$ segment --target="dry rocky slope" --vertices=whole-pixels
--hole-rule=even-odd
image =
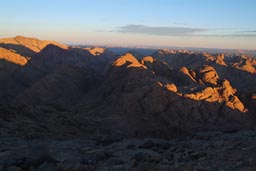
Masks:
[[[200,131],[212,131],[229,132],[245,129],[254,129],[256,121],[256,59],[247,55],[237,55],[198,53],[188,51],[160,50],[148,56],[132,51],[119,55],[105,48],[91,47],[86,48],[73,46],[69,47],[53,41],[43,41],[36,39],[19,36],[14,38],[0,39],[0,129],[2,137],[6,136],[25,139],[57,139],[68,139],[72,138],[85,139],[92,139],[97,142],[101,139],[119,140],[123,138],[158,138],[171,139],[181,137],[188,137]],[[47,162],[46,167],[56,167],[56,158]],[[143,160],[143,163],[147,162],[144,155],[138,153],[137,160]],[[0,163],[5,169],[15,164]],[[180,166],[179,159],[172,164]],[[131,164],[139,168],[141,163]],[[21,163],[22,169],[28,168]],[[128,151],[130,157],[134,155]],[[108,156],[108,153],[99,155]],[[30,142],[24,142],[22,146]],[[117,144],[117,148],[122,148]],[[123,162],[127,162],[127,157]]]
[[[189,139],[174,139],[170,140],[158,139],[128,139],[111,141],[105,140],[100,141],[75,139],[69,140],[51,140],[47,139],[41,140],[22,140],[14,138],[0,138],[1,151],[0,170],[3,171],[68,171],[128,171],[231,171],[255,171],[256,167],[255,148],[256,135],[255,131],[242,131],[234,133],[211,132],[203,133],[201,132],[189,137]]]
[[[229,130],[254,127],[255,121],[256,66],[256,59],[245,55],[237,56],[227,56],[220,54],[197,53],[186,51],[160,50],[149,56],[142,55],[138,58],[131,52],[118,56],[114,53],[104,48],[92,48],[68,47],[53,41],[46,41],[18,36],[14,38],[0,39],[0,54],[1,62],[0,79],[1,94],[0,92],[2,132],[6,134],[11,134],[23,137],[36,136],[44,137],[53,136],[67,137],[72,136],[94,136],[95,133],[112,136],[116,135],[128,137],[165,137],[170,138],[200,130]]]

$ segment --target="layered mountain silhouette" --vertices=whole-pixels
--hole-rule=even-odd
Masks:
[[[7,48],[14,48],[14,49],[20,46],[23,46],[34,52],[38,53],[39,52],[43,49],[48,45],[51,44],[57,46],[61,48],[65,49],[69,48],[65,45],[63,45],[57,42],[53,41],[42,41],[35,38],[29,38],[21,36],[17,36],[13,38],[4,38],[0,39],[1,46],[3,46]],[[21,47],[20,49],[22,50]],[[27,49],[26,51],[28,51]],[[20,53],[22,53],[21,51]],[[25,48],[24,49],[25,51]],[[17,50],[18,52],[18,49]]]
[[[115,135],[133,137],[162,137],[169,138],[189,133],[194,131],[211,130],[231,130],[255,127],[256,101],[256,58],[244,55],[234,55],[201,53],[182,50],[170,50],[166,49],[157,51],[150,55],[144,56],[138,52],[128,51],[120,55],[106,48],[90,47],[67,46],[53,41],[43,41],[36,39],[19,36],[14,38],[0,39],[0,93],[1,114],[0,118],[1,128],[4,134],[12,134],[24,137],[38,136],[43,137],[53,136],[58,137],[95,136],[101,134],[115,136]]]

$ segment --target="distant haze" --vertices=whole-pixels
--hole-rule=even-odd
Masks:
[[[92,1],[86,0],[36,0],[38,1],[30,0],[25,1],[15,0],[1,1],[0,12],[0,37],[13,37],[19,35],[59,41],[59,42],[69,44],[87,44],[96,45],[119,46],[158,47],[172,47],[170,46],[183,47],[218,48],[227,49],[256,49],[256,24],[255,20],[256,16],[256,1],[254,0],[193,0],[160,0],[156,1],[142,0],[138,1],[134,0],[96,0]]]

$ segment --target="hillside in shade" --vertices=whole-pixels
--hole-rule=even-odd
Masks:
[[[202,53],[182,50],[171,50],[165,49],[156,51],[146,56],[137,52],[129,51],[120,55],[108,49],[99,47],[80,47],[63,45],[54,41],[43,41],[33,38],[19,37],[0,39],[0,95],[1,113],[0,122],[3,135],[14,135],[20,137],[94,137],[98,135],[129,137],[160,137],[171,138],[182,135],[187,135],[194,132],[209,130],[234,130],[255,127],[256,102],[255,98],[256,90],[256,59],[247,55],[234,55]]]

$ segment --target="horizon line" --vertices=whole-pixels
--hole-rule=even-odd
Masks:
[[[169,45],[171,46],[165,45],[127,45],[117,45],[106,43],[73,43],[69,42],[69,43],[64,41],[51,39],[44,39],[33,36],[29,36],[17,35],[16,36],[10,37],[2,37],[1,35],[0,39],[11,38],[22,37],[26,38],[37,39],[43,41],[53,41],[69,46],[77,46],[102,47],[124,48],[132,48],[153,49],[165,49],[184,50],[204,50],[202,49],[209,50],[241,50],[252,51],[256,51],[256,47],[255,49],[251,48],[229,48],[213,47],[209,47],[191,46],[175,46]],[[174,49],[175,48],[177,49]]]

